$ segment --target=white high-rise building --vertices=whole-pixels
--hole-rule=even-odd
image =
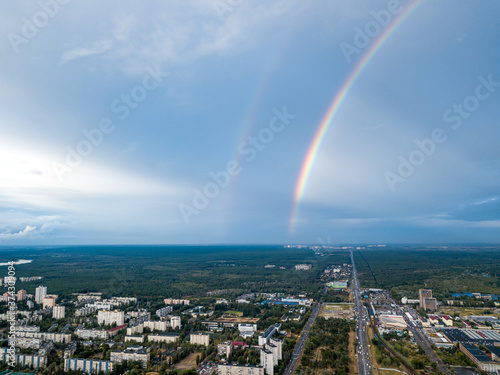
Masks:
[[[170,319],[170,324],[172,329],[181,328],[181,317],[177,316],[172,316]]]
[[[65,318],[65,306],[54,306],[53,309],[53,318],[57,319],[61,319]]]
[[[106,310],[102,310],[98,312],[98,324],[103,324],[110,325],[114,323],[118,326],[123,325],[124,323],[124,312],[122,311],[116,310],[112,311]]]
[[[278,339],[271,338],[270,341],[270,345],[272,345],[275,347],[272,349],[270,349],[276,357],[276,361],[275,359],[276,365],[278,360],[282,360],[282,349],[283,341]]]
[[[262,349],[260,353],[260,366],[262,366],[265,370],[267,375],[274,375],[274,357],[272,352],[266,349]]]
[[[39,304],[43,304],[43,300],[47,294],[47,287],[43,286],[40,286],[36,288],[35,297],[35,302]]]

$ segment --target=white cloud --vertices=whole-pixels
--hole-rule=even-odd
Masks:
[[[498,200],[498,197],[496,196],[475,202],[471,203],[474,205],[482,205],[488,203],[494,202],[494,201]]]
[[[150,198],[155,197],[165,202],[179,197],[185,192],[178,183],[168,183],[135,173],[127,172],[87,160],[59,181],[51,167],[51,163],[55,160],[51,155],[24,149],[20,146],[15,150],[9,149],[7,141],[0,149],[0,173],[4,178],[0,179],[0,206],[4,209],[5,219],[0,218],[0,225],[13,225],[8,216],[21,218],[18,225],[24,221],[29,223],[42,212],[51,215],[70,215],[92,207],[97,210],[106,210],[105,202],[111,198],[130,199],[131,203],[140,197]],[[42,225],[45,221],[41,219],[38,225]],[[54,219],[48,220],[53,223]]]
[[[115,18],[115,26],[113,30],[113,34],[116,39],[123,42],[128,40],[130,33],[132,28],[136,22],[135,16],[131,14],[126,15],[122,15]]]
[[[205,2],[201,1],[183,3],[161,4],[160,8],[153,6],[147,9],[137,8],[135,15],[110,12],[109,20],[103,20],[102,26],[98,26],[99,33],[93,32],[83,36],[86,40],[87,47],[76,46],[62,55],[63,63],[86,56],[101,54],[110,50],[106,57],[117,67],[130,74],[136,74],[143,71],[144,65],[152,64],[181,65],[209,55],[229,53],[233,50],[239,50],[243,45],[258,42],[263,35],[272,33],[282,23],[287,24],[306,6],[297,1],[287,1],[281,0],[271,4],[265,3],[242,2],[231,7],[222,21],[214,8],[212,1]],[[82,9],[83,13],[95,10],[91,9]]]
[[[75,59],[95,55],[101,54],[111,49],[112,45],[112,40],[101,40],[95,42],[89,47],[80,47],[67,51],[63,54],[61,59],[63,64],[71,61]]]
[[[5,240],[25,238],[33,234],[33,232],[38,228],[35,226],[31,226],[27,225],[24,229],[14,233],[0,233],[0,239],[4,239]]]

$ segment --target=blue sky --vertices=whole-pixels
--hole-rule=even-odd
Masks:
[[[409,1],[307,2],[296,0],[259,1],[235,0],[120,2],[44,0],[29,2],[0,2],[0,130],[0,245],[48,244],[177,243],[315,243],[327,240],[332,243],[418,243],[500,242],[500,49],[499,2],[422,1],[396,29],[357,78],[334,119],[316,157],[293,228],[289,227],[296,183],[308,148],[331,101],[368,47],[364,47],[348,61],[340,47],[346,43],[354,46],[356,33],[376,21],[373,14],[386,14],[394,3],[402,10]]]

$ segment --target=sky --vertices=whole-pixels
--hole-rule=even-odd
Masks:
[[[307,2],[296,0],[264,0],[106,1],[45,0],[22,2],[9,0],[0,2],[0,246],[69,244],[348,243],[500,243],[500,48],[499,1],[339,1]],[[340,100],[331,118],[326,117],[336,98]]]

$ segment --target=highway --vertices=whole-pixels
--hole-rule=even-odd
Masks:
[[[295,367],[300,356],[304,349],[304,346],[308,336],[308,334],[312,325],[316,319],[318,315],[320,309],[322,296],[326,293],[327,288],[325,287],[323,291],[322,295],[314,307],[311,315],[305,325],[301,333],[301,334],[292,354],[292,356],[285,370],[284,375],[292,375]]]
[[[452,373],[448,370],[444,364],[432,349],[431,344],[426,336],[422,331],[422,327],[416,322],[409,319],[408,317],[398,304],[397,305],[391,297],[391,300],[397,307],[396,308],[399,314],[403,316],[406,322],[408,327],[411,331],[416,342],[424,351],[426,355],[432,362],[436,363],[438,371],[447,375],[452,375]]]
[[[353,271],[353,291],[355,299],[355,311],[357,318],[356,332],[358,340],[358,369],[360,375],[371,375],[370,358],[370,354],[367,346],[366,325],[368,320],[365,309],[361,301],[359,284],[352,251],[351,252],[351,259]],[[438,372],[448,375],[452,375],[452,374],[443,363],[432,349],[431,344],[426,336],[422,331],[422,327],[409,319],[401,308],[391,297],[391,302],[395,305],[399,315],[403,316],[417,343],[423,349],[427,356],[432,362],[436,363]]]
[[[366,310],[361,300],[359,280],[358,281],[357,272],[354,261],[353,253],[351,250],[352,276],[352,290],[355,300],[356,330],[356,335],[358,343],[357,351],[358,369],[358,373],[361,375],[372,375],[370,355],[367,340],[367,335],[366,333],[368,317]]]

